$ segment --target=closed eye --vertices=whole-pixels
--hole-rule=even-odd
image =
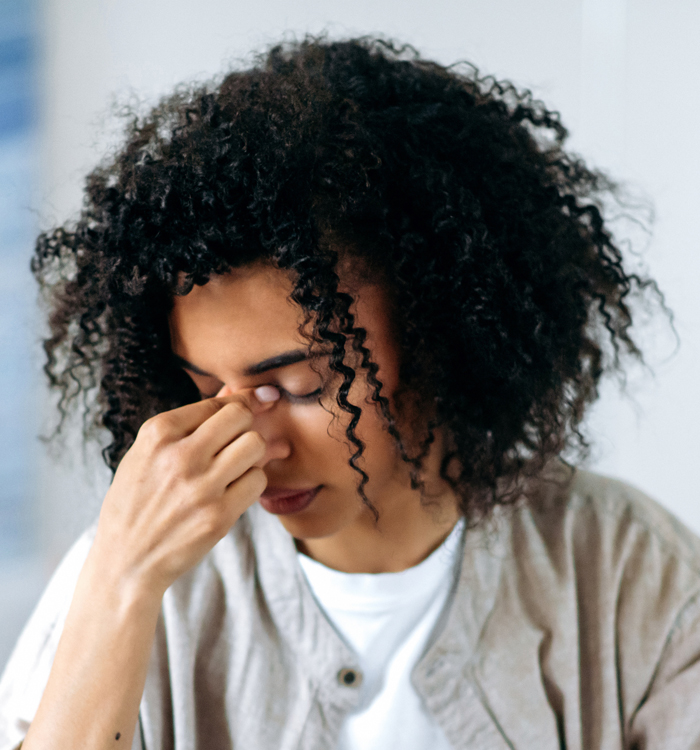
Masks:
[[[293,394],[278,385],[273,385],[289,403],[296,404],[306,404],[315,403],[323,393],[323,388],[319,388],[307,394]],[[200,391],[200,396],[201,400],[213,398],[217,395],[218,391],[210,394],[205,394]]]
[[[279,390],[282,395],[289,403],[296,404],[310,404],[318,401],[323,392],[323,388],[319,388],[312,392],[305,394],[296,395],[291,393],[278,385],[274,386]]]

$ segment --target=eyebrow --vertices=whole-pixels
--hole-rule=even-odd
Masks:
[[[244,371],[244,375],[249,376],[258,375],[268,371],[285,367],[309,359],[309,355],[307,351],[303,349],[297,349],[285,352],[266,359],[248,367]],[[173,353],[173,357],[175,364],[198,375],[206,377],[216,377],[209,373],[204,371],[180,356]]]

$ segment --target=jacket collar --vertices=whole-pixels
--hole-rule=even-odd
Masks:
[[[504,750],[511,746],[505,738],[477,680],[474,668],[481,636],[493,610],[501,576],[502,563],[505,552],[502,536],[491,521],[489,527],[494,526],[495,532],[486,527],[471,528],[464,533],[463,554],[451,597],[424,655],[414,670],[412,678],[415,687],[455,748],[477,748],[487,750]]]
[[[548,697],[541,666],[551,644],[552,607],[562,607],[556,593],[548,611],[533,611],[526,586],[540,586],[552,569],[533,517],[533,508],[541,508],[551,521],[551,509],[559,507],[552,515],[560,515],[565,505],[560,502],[573,476],[571,470],[559,462],[553,462],[540,480],[533,480],[527,490],[528,500],[513,508],[498,509],[487,523],[467,531],[464,544],[464,553],[451,605],[436,629],[432,643],[413,673],[414,684],[455,748],[501,749],[519,747],[559,747],[560,741],[556,718]]]
[[[310,714],[305,735],[314,739],[310,747],[330,747],[334,745],[345,714],[357,705],[359,698],[357,690],[342,684],[338,677],[341,670],[348,668],[360,671],[360,667],[356,656],[340,637],[320,609],[311,592],[297,559],[297,552],[293,539],[277,519],[255,505],[245,513],[249,519],[256,560],[256,569],[266,603],[276,626],[301,672],[311,683],[318,705]],[[302,737],[301,747],[307,747],[306,739]]]
[[[414,685],[455,748],[478,748],[482,750],[503,750],[514,747],[555,747],[559,745],[556,723],[542,683],[539,659],[548,642],[545,628],[534,621],[519,593],[520,561],[528,552],[519,548],[512,529],[529,524],[530,513],[527,504],[517,509],[498,509],[489,521],[464,532],[462,560],[449,601],[423,657],[412,674]],[[315,686],[329,740],[335,737],[345,714],[357,704],[357,692],[339,684],[336,677],[341,668],[360,668],[354,654],[323,615],[310,590],[299,565],[293,540],[277,519],[254,506],[249,511],[258,574],[273,620]],[[549,501],[561,492],[561,485],[550,484],[544,493]],[[552,722],[542,722],[542,716],[552,716]]]
[[[473,662],[480,636],[493,608],[500,577],[503,548],[500,534],[491,534],[485,526],[465,532],[464,552],[449,603],[435,631],[433,641],[414,671],[413,679],[417,689],[455,747],[474,747],[501,750],[509,746],[484,700],[484,694],[474,677]],[[260,583],[273,618],[284,639],[301,662],[305,673],[315,682],[317,699],[322,703],[329,739],[339,730],[343,716],[357,704],[357,691],[339,685],[335,675],[343,668],[359,668],[356,657],[323,615],[310,590],[299,565],[293,540],[276,519],[255,506],[248,510]]]

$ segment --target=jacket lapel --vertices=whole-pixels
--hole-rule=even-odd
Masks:
[[[467,531],[461,568],[456,581],[453,598],[434,634],[433,641],[413,673],[414,684],[455,748],[474,750],[503,750],[514,748],[558,749],[560,745],[555,718],[540,678],[539,655],[546,637],[519,608],[517,592],[513,590],[513,555],[510,537],[510,510],[497,515],[487,526]]]

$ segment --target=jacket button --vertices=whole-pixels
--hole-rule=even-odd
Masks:
[[[343,668],[338,672],[337,677],[339,683],[344,686],[351,687],[360,687],[362,680],[362,674],[357,670],[349,668]]]

